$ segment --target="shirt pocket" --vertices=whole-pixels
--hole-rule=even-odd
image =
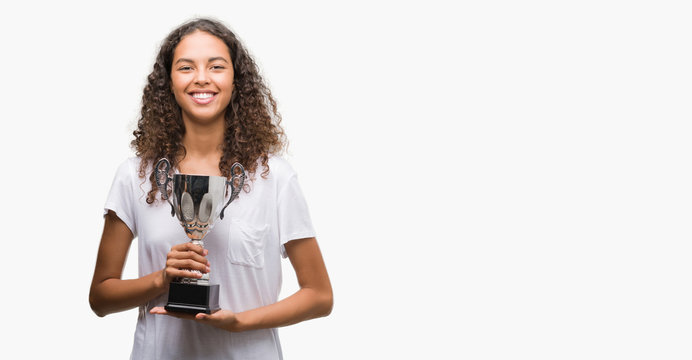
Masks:
[[[240,219],[234,218],[231,222],[229,237],[228,258],[232,264],[261,268],[264,266],[264,253],[265,237],[269,228],[268,224],[257,225],[248,223]]]

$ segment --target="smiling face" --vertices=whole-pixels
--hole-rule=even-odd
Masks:
[[[182,111],[183,119],[185,123],[193,122],[203,124],[222,122],[232,94],[234,74],[228,47],[222,40],[206,32],[196,31],[183,37],[174,51],[171,73],[171,85],[174,96]]]

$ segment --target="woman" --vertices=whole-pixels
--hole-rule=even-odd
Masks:
[[[105,208],[105,223],[90,293],[90,304],[96,314],[101,316],[139,306],[140,311],[132,354],[133,359],[170,359],[239,358],[278,359],[282,357],[276,328],[329,314],[332,306],[332,289],[295,173],[286,161],[275,155],[284,149],[285,143],[275,102],[248,53],[229,29],[214,20],[198,19],[187,23],[172,31],[162,45],[144,91],[141,114],[132,144],[138,156],[123,163],[117,171]],[[234,161],[243,164],[250,177],[244,192],[226,209],[226,215],[205,238],[205,249],[187,242],[181,226],[170,213],[170,206],[160,199],[152,169],[157,159],[168,158],[178,173],[229,176]],[[208,272],[213,283],[220,283],[220,310],[211,314],[168,313],[164,308],[169,284],[175,277],[199,277]],[[281,281],[281,256],[290,258],[301,289],[278,302]],[[133,237],[138,237],[139,279],[121,280],[121,274]]]

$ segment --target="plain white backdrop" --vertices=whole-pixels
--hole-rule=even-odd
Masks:
[[[691,184],[692,14],[685,1],[420,1],[276,2],[226,1],[16,2],[3,6],[0,16],[2,84],[0,88],[2,174],[1,215],[5,224],[4,281],[0,297],[3,329],[0,352],[27,357],[122,359],[129,356],[137,313],[133,310],[98,319],[89,309],[88,292],[103,222],[102,208],[117,165],[132,154],[129,145],[139,109],[143,85],[161,41],[175,26],[195,16],[212,16],[230,25],[254,55],[279,104],[290,143],[287,157],[299,174],[335,291],[335,304],[332,316],[280,329],[285,359],[689,359],[692,355]],[[287,260],[282,298],[298,288]],[[136,250],[133,246],[123,277],[136,277]]]

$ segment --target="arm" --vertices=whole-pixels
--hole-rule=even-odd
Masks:
[[[319,247],[315,238],[304,238],[306,239],[293,240],[285,244],[285,248],[292,265],[295,271],[300,288],[296,293],[276,303],[237,314],[227,310],[222,310],[210,315],[200,313],[195,316],[183,314],[168,313],[162,308],[158,307],[151,310],[152,313],[163,314],[192,319],[223,329],[233,332],[237,332],[258,329],[280,327],[319,317],[326,316],[331,312],[333,301],[331,285]]]
[[[100,245],[89,296],[89,300],[92,310],[101,317],[109,314],[130,309],[143,304],[167,291],[168,285],[173,277],[180,276],[202,276],[185,270],[179,270],[180,267],[191,268],[206,272],[206,261],[202,254],[202,249],[188,243],[177,245],[169,252],[165,269],[150,274],[137,279],[121,280],[122,272],[129,248],[133,239],[133,234],[124,222],[114,212],[110,211],[106,214],[103,233]]]
[[[241,331],[265,328],[271,328],[289,325],[315,318],[330,315],[333,304],[333,297],[331,285],[319,247],[315,238],[305,238],[307,239],[294,240],[285,244],[285,248],[292,265],[295,271],[300,288],[296,293],[274,304],[236,314],[236,321],[232,323],[231,331]]]
[[[129,248],[133,239],[133,234],[124,222],[117,217],[114,212],[110,211],[105,215],[105,223],[89,295],[89,299],[92,310],[99,316],[104,316],[108,314],[133,308],[159,295],[165,290],[160,280],[161,276],[154,273],[139,279],[127,280],[121,280],[122,272]]]

